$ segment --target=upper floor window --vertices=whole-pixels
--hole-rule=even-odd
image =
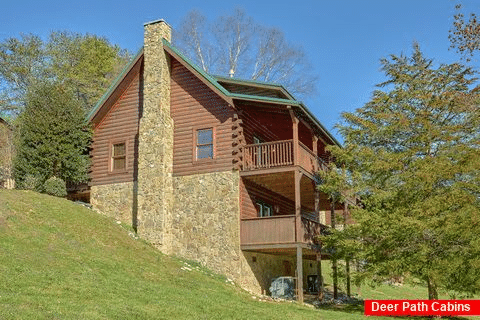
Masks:
[[[196,131],[196,160],[207,159],[213,159],[214,155],[214,135],[213,128],[209,128],[205,129],[200,129]]]
[[[112,144],[111,155],[111,167],[112,171],[126,170],[126,144],[127,143],[123,142],[122,143],[118,143]]]

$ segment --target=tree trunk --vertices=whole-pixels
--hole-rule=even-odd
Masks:
[[[338,284],[337,265],[337,261],[335,255],[337,253],[333,253],[332,258],[331,256],[332,266],[333,287],[334,300],[338,298]],[[336,226],[335,211],[335,199],[334,195],[332,195],[331,200],[331,226],[334,230]]]
[[[323,291],[323,282],[322,269],[321,250],[317,257],[317,270],[318,288],[318,297],[319,301],[322,301],[324,296]]]
[[[335,257],[332,257],[332,266],[333,290],[333,295],[334,299],[337,299],[338,297],[338,284],[337,265],[337,261]]]
[[[350,261],[347,257],[346,262],[346,286],[347,296],[350,297],[351,297],[351,291],[350,274]]]
[[[428,295],[428,299],[431,300],[438,300],[438,296],[437,287],[434,281],[429,277],[427,277]]]

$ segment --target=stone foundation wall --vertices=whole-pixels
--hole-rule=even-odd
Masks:
[[[268,290],[273,279],[280,276],[295,276],[296,264],[295,256],[283,256],[241,251],[240,246],[240,212],[239,173],[235,171],[229,171],[176,177],[173,178],[174,200],[170,222],[165,229],[167,233],[166,238],[171,240],[164,243],[170,252],[180,257],[197,261],[214,271],[230,278],[243,288],[257,294],[270,294]],[[316,261],[304,260],[304,287],[306,288],[307,275],[316,274]]]
[[[95,209],[102,213],[115,219],[131,225],[134,224],[134,219],[136,216],[136,198],[137,186],[136,182],[126,182],[122,183],[92,186],[90,192],[90,201],[94,209]]]
[[[273,279],[280,276],[294,276],[296,266],[294,257],[265,254],[254,252],[243,252],[242,259],[241,279],[238,284],[243,288],[258,294],[263,294],[270,295],[269,288]],[[286,262],[290,264],[291,274],[287,274]]]
[[[241,279],[238,284],[243,288],[258,294],[270,295],[269,289],[273,279],[282,276],[295,276],[296,268],[296,256],[287,256],[258,253],[256,252],[243,252],[242,259],[242,266]],[[307,289],[307,275],[315,275],[317,271],[317,261],[303,259],[304,289]]]
[[[175,201],[169,226],[165,229],[170,235],[169,251],[180,257],[197,261],[214,271],[223,274],[237,282],[240,278],[240,261],[241,257],[240,242],[240,226],[239,219],[240,215],[239,194],[239,173],[235,171],[229,171],[176,177],[173,178],[173,185]]]

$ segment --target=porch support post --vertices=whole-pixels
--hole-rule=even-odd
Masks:
[[[302,174],[297,167],[294,172],[294,176],[295,200],[295,218],[296,242],[300,242],[299,243],[303,242],[302,224],[301,217],[301,192],[300,185]]]
[[[319,223],[322,223],[322,221],[320,218],[320,193],[317,189],[317,186],[314,181],[313,183],[314,187],[314,208],[315,214],[317,218]]]
[[[294,165],[298,165],[299,163],[299,143],[298,128],[299,120],[294,113],[291,107],[289,105],[288,109],[293,123],[293,145]]]
[[[301,246],[297,244],[296,253],[296,263],[297,283],[297,301],[303,303],[304,298],[303,295],[303,251]]]
[[[318,158],[318,138],[312,130],[313,139],[312,137],[312,150],[315,156]],[[320,164],[318,160],[319,159],[315,159],[315,166],[314,164],[315,169],[315,173],[317,173],[320,169]]]
[[[312,150],[316,157],[317,155],[318,157],[318,138],[317,136],[313,134],[312,145]]]
[[[317,270],[318,288],[318,297],[320,301],[323,300],[323,286],[322,267],[321,248],[319,253],[317,253]]]

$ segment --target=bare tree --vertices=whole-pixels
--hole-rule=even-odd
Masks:
[[[214,47],[212,41],[208,38],[211,36],[206,18],[198,10],[192,10],[183,19],[178,29],[175,29],[173,39],[175,39],[175,43],[187,56],[195,61],[204,71],[209,72],[210,69],[215,67],[216,62],[218,59],[218,55]]]
[[[465,21],[464,15],[461,11],[462,5],[458,4],[455,8],[457,12],[454,16],[453,28],[449,30],[449,39],[451,43],[451,48],[456,48],[458,53],[459,53],[468,61],[470,61],[476,51],[480,50],[480,24],[475,13],[470,13],[470,17],[468,21]]]
[[[262,26],[246,15],[242,9],[236,9],[233,14],[220,17],[213,22],[209,22],[198,10],[191,11],[182,21],[173,38],[174,44],[205,71],[214,74],[261,81],[279,83],[283,85],[293,93],[302,96],[314,93],[314,84],[317,78],[302,48],[293,45],[286,40],[283,32],[278,28]]]

